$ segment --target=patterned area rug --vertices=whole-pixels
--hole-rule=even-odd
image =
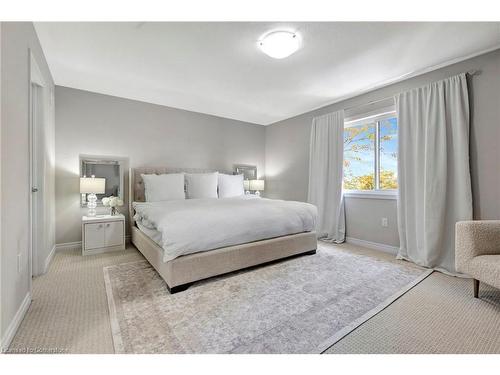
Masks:
[[[354,329],[387,306],[426,277],[432,272],[401,261],[385,261],[331,247],[319,246],[316,255],[303,256],[256,268],[198,282],[185,291],[170,296],[164,282],[146,260],[106,267],[104,271],[114,343],[116,353],[321,353]]]

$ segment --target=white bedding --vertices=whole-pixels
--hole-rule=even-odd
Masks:
[[[163,262],[166,262],[182,255],[271,238],[315,230],[317,211],[316,207],[308,203],[267,199],[247,195],[240,197],[213,199],[192,199],[158,202],[133,202],[136,213],[134,219],[144,227],[161,233],[161,246],[164,250]]]
[[[138,227],[143,233],[157,244],[162,247],[161,239],[162,237],[161,232],[157,231],[159,230],[149,228],[143,225],[139,222],[136,223]]]

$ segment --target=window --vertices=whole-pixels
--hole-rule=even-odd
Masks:
[[[394,111],[358,120],[346,122],[344,132],[344,190],[353,191],[389,192],[397,189],[397,120]]]

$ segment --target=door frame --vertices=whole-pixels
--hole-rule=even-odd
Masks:
[[[34,101],[33,86],[38,86],[43,90],[46,86],[39,66],[31,50],[29,50],[29,65],[30,69],[29,84],[29,127],[28,131],[29,135],[29,239],[28,264],[29,270],[28,275],[29,279],[30,291],[32,290],[32,278],[40,273],[39,249],[42,244],[34,244],[35,237],[34,232],[41,224],[36,220],[39,216],[39,210],[43,210],[43,205],[36,205],[37,212],[35,216],[35,193],[31,190],[38,183],[33,180],[33,174],[35,169],[35,165],[39,165],[40,159],[43,156],[38,148],[34,154],[35,143],[40,144],[40,134],[39,129],[35,129],[35,114],[33,113]],[[42,125],[44,116],[45,118],[45,113],[42,114]],[[39,191],[40,194],[40,187],[38,187]],[[44,107],[42,103],[42,108]],[[42,99],[43,101],[43,92]]]

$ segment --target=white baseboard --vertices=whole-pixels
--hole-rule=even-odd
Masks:
[[[55,247],[56,251],[71,250],[81,250],[82,246],[82,242],[80,241],[75,241],[77,242],[60,243],[55,245]],[[125,239],[126,244],[130,244],[131,242],[131,236],[126,234]]]
[[[45,261],[43,273],[46,273],[53,258],[55,254],[56,250],[56,246],[55,244],[47,257]]]
[[[71,250],[81,250],[82,243],[80,242],[82,241],[75,241],[77,242],[60,243],[55,246],[56,247],[56,251]]]
[[[346,242],[351,244],[368,248],[384,252],[395,255],[398,253],[399,249],[398,247],[393,246],[374,242],[358,239],[350,237],[346,237]]]
[[[10,324],[9,325],[4,336],[2,337],[1,344],[1,351],[3,352],[7,351],[25,315],[28,310],[31,303],[31,294],[32,293],[28,292]]]

